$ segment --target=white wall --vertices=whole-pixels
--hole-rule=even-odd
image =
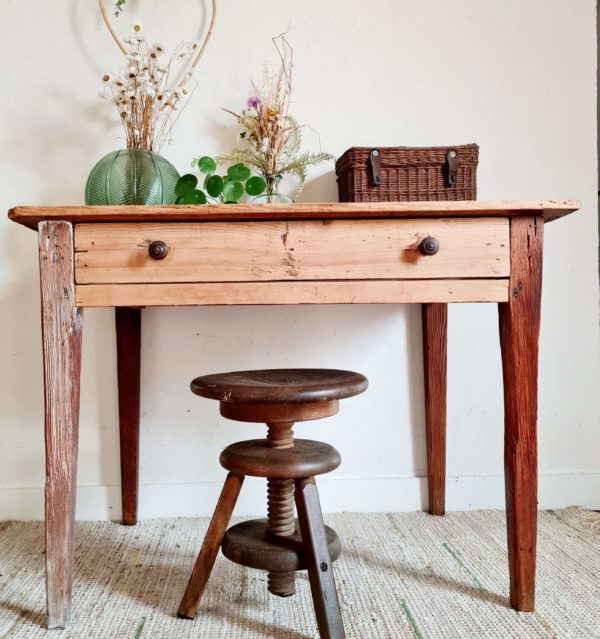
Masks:
[[[425,145],[479,142],[481,149],[479,198],[581,198],[583,211],[547,227],[540,363],[540,507],[556,507],[575,503],[600,509],[599,361],[596,166],[596,65],[595,2],[591,0],[446,0],[242,1],[222,0],[217,30],[197,75],[201,85],[163,154],[185,171],[193,155],[226,151],[236,139],[232,121],[219,107],[238,108],[249,94],[249,78],[260,79],[262,60],[275,58],[270,39],[291,24],[296,55],[294,114],[319,132],[323,148],[339,155],[350,145]],[[198,374],[250,367],[321,366],[356,369],[368,375],[372,386],[365,395],[344,402],[339,417],[297,427],[298,433],[332,442],[344,455],[340,471],[320,482],[326,510],[414,510],[426,505],[420,314],[419,306],[148,309],[143,314],[142,428],[140,517],[209,514],[224,474],[217,461],[219,450],[232,440],[259,435],[261,426],[231,423],[219,418],[216,404],[191,395],[188,382]],[[101,25],[94,1],[3,0],[0,30],[3,63],[0,123],[0,211],[16,204],[79,204],[88,170],[105,153],[122,145],[119,126],[109,104],[98,99],[101,73],[119,67],[119,53]],[[1,219],[0,244],[0,365],[0,519],[42,517],[44,468],[41,354],[35,233]],[[463,305],[449,310],[448,503],[451,509],[503,507],[501,374],[495,306]],[[84,518],[120,517],[113,311],[85,311],[78,516]],[[178,38],[191,38],[202,19],[202,1],[127,0],[133,10],[118,25],[126,30],[134,14],[143,18],[149,36],[174,44]],[[333,201],[337,194],[331,166],[315,171],[301,198],[307,201]],[[252,514],[263,511],[262,483],[249,482],[238,512]]]

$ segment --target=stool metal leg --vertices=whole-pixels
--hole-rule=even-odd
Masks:
[[[245,477],[230,472],[226,479],[201,549],[178,611],[178,616],[192,620],[196,615],[201,598],[210,575],[220,548]]]
[[[322,639],[345,639],[345,633],[341,617],[332,566],[325,534],[325,530],[319,498],[315,481],[313,477],[295,480],[295,498],[302,539],[307,562],[309,579],[319,632]]]

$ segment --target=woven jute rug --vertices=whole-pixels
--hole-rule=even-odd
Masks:
[[[539,519],[537,588],[537,612],[529,614],[513,612],[509,606],[504,513],[491,511],[452,513],[441,519],[422,513],[396,514],[335,514],[325,519],[339,532],[345,551],[334,567],[347,636],[355,639],[496,638],[600,638],[600,526],[597,515],[573,507],[565,510],[541,512]],[[300,573],[296,596],[282,600],[267,593],[265,573],[243,568],[219,556],[195,621],[177,619],[175,614],[208,522],[202,519],[150,520],[130,528],[107,522],[79,523],[76,530],[74,609],[72,625],[68,630],[47,632],[43,627],[45,599],[44,586],[43,524],[0,522],[0,639],[81,638],[181,639],[185,638],[272,639],[298,639],[318,637],[307,578]]]

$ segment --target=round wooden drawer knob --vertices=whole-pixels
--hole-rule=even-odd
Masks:
[[[148,252],[150,257],[157,260],[162,260],[167,256],[168,252],[168,247],[166,243],[162,241],[154,241],[149,245]]]
[[[427,237],[420,242],[419,249],[420,253],[425,256],[432,256],[438,253],[440,247],[439,242],[436,238],[432,237]]]

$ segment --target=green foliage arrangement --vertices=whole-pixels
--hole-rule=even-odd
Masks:
[[[238,121],[248,132],[248,145],[243,148],[238,148],[229,153],[218,158],[221,162],[239,162],[247,164],[253,168],[265,178],[268,191],[272,193],[281,178],[287,174],[293,175],[299,180],[295,195],[300,192],[308,176],[308,167],[336,159],[332,155],[325,152],[302,152],[302,128],[292,116],[287,115],[282,118],[281,135],[285,138],[281,152],[269,152],[254,131],[261,118],[260,114],[249,114],[245,111],[238,117]],[[254,140],[258,141],[257,145]]]
[[[197,163],[200,172],[205,175],[203,186],[204,190],[198,188],[199,179],[193,174],[185,174],[178,180],[175,190],[177,197],[176,204],[206,204],[208,200],[207,195],[214,200],[223,204],[238,203],[245,194],[255,197],[265,192],[267,186],[266,181],[260,176],[252,176],[251,170],[242,163],[236,163],[228,167],[224,175],[218,175],[217,170],[217,162],[209,156],[202,156]]]

